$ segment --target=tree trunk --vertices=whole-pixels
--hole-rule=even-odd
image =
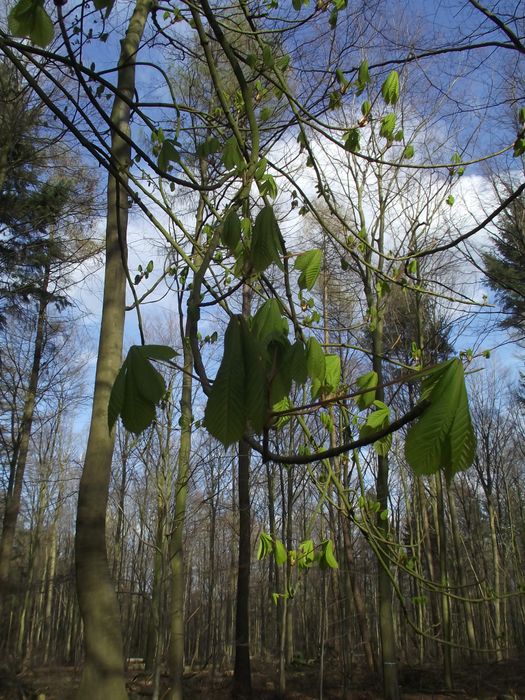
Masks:
[[[20,507],[24,476],[26,467],[36,400],[42,356],[45,342],[45,326],[47,306],[47,292],[50,276],[50,264],[46,263],[44,273],[38,310],[32,365],[17,442],[14,449],[10,467],[10,475],[0,543],[0,597],[5,601],[5,594],[8,584],[12,552]]]
[[[109,571],[106,546],[106,512],[115,432],[109,433],[107,412],[110,392],[121,363],[125,309],[125,264],[128,211],[127,194],[124,187],[131,158],[131,146],[114,130],[112,137],[112,166],[119,173],[120,184],[112,174],[108,180],[105,279],[100,335],[91,421],[84,466],[79,489],[75,549],[77,592],[84,629],[86,660],[78,695],[79,700],[123,700],[127,698],[124,674],[124,664],[119,606]],[[111,117],[112,123],[125,133],[130,133],[130,108],[120,95],[132,102],[135,88],[135,58],[151,6],[151,0],[137,0],[125,37],[121,43],[118,78],[118,94],[115,98]]]
[[[233,697],[239,700],[244,700],[252,697],[249,632],[249,598],[250,576],[251,540],[250,498],[249,485],[250,457],[249,445],[242,439],[239,444],[238,481],[239,511],[239,543],[237,585],[237,598],[235,628],[235,653]]]
[[[192,382],[193,358],[188,335],[183,340],[184,366],[183,382],[181,398],[181,428],[175,503],[175,518],[170,544],[171,592],[169,665],[172,685],[169,698],[173,700],[182,700],[183,696],[184,648],[184,590],[183,533],[188,489],[189,469],[191,449],[192,413]]]

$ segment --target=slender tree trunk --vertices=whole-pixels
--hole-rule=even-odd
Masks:
[[[239,444],[238,479],[239,513],[239,543],[237,585],[237,597],[235,627],[235,655],[233,697],[239,700],[245,700],[252,697],[251,678],[249,624],[250,561],[251,557],[251,528],[250,505],[249,477],[250,467],[250,452],[248,444],[242,439]]]
[[[438,516],[439,552],[440,562],[440,583],[442,588],[441,597],[442,633],[443,638],[446,643],[442,645],[443,663],[443,668],[445,687],[450,690],[453,684],[452,679],[452,650],[450,645],[451,639],[451,610],[449,592],[447,548],[447,534],[445,514],[445,500],[441,472],[435,475]]]
[[[239,442],[238,473],[239,533],[239,540],[235,629],[235,658],[232,697],[238,700],[246,700],[252,697],[250,653],[250,620],[249,609],[250,587],[251,551],[251,519],[250,496],[250,447],[242,438]],[[246,284],[243,289],[243,305],[242,310],[245,317],[249,316],[251,305],[251,290]]]
[[[192,382],[193,358],[188,334],[183,341],[184,370],[181,399],[181,428],[175,502],[175,518],[169,548],[171,572],[171,598],[169,663],[172,686],[170,693],[170,700],[183,700],[184,644],[184,595],[185,591],[184,580],[183,537],[190,467],[192,423]]]
[[[119,606],[109,571],[106,546],[106,512],[115,432],[109,433],[107,412],[110,392],[121,363],[125,309],[125,265],[128,204],[126,190],[111,174],[108,183],[105,278],[101,325],[90,430],[79,491],[75,548],[77,592],[84,629],[86,659],[78,696],[79,700],[123,700],[127,698],[124,674],[124,664]],[[111,120],[123,133],[130,133],[130,106],[120,95],[132,102],[135,88],[135,59],[151,6],[151,0],[137,0],[125,37],[122,41],[118,75],[118,93],[114,101]],[[112,136],[112,165],[120,174],[121,181],[125,181],[131,158],[130,145],[114,130]]]
[[[38,310],[32,365],[17,442],[14,449],[10,467],[10,475],[0,543],[0,598],[4,601],[9,578],[11,558],[21,501],[24,477],[27,461],[38,386],[42,356],[45,342],[45,328],[47,305],[47,292],[50,276],[50,266],[48,262],[45,267]]]

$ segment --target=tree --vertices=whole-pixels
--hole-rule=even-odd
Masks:
[[[500,302],[504,316],[501,322],[502,327],[516,330],[521,338],[525,330],[525,199],[522,195],[511,202],[509,206],[505,208],[494,223],[498,231],[490,237],[494,246],[494,251],[484,253],[483,258],[485,270],[490,287],[495,291],[497,298]],[[507,194],[512,192],[512,187],[508,184],[504,190]]]

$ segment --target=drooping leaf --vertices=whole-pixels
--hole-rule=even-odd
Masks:
[[[381,91],[384,101],[388,104],[396,104],[399,98],[399,76],[397,71],[393,70],[388,76],[384,82],[382,86]]]
[[[270,535],[262,531],[259,538],[259,543],[257,555],[257,559],[261,560],[272,552],[273,545],[273,541]]]
[[[299,552],[297,561],[299,568],[308,568],[312,566],[315,561],[315,552],[314,543],[312,539],[308,539],[303,541],[299,545]]]
[[[244,364],[246,425],[249,430],[259,434],[266,422],[268,406],[267,385],[266,367],[264,358],[265,349],[250,330],[245,320],[241,318],[241,329],[242,355]]]
[[[237,214],[234,210],[231,210],[226,217],[222,225],[221,234],[221,242],[234,254],[241,239],[241,223]]]
[[[360,410],[363,410],[371,406],[375,398],[375,391],[378,381],[378,377],[376,371],[370,371],[357,379],[356,382],[357,387],[361,390],[371,390],[360,394],[354,398],[357,405]]]
[[[289,351],[290,357],[290,365],[292,380],[298,384],[302,385],[306,383],[308,375],[307,350],[301,341],[296,341],[291,347]]]
[[[321,543],[321,552],[319,561],[319,565],[321,569],[328,569],[326,568],[336,569],[340,567],[335,557],[333,549],[333,544],[331,539],[327,539]]]
[[[390,113],[381,118],[380,135],[388,140],[392,140],[394,135],[395,125],[396,127],[396,116],[394,113]]]
[[[335,354],[327,354],[325,357],[325,372],[324,387],[325,391],[332,393],[338,390],[341,379],[341,359],[339,355]]]
[[[230,319],[225,336],[223,357],[208,399],[204,417],[204,424],[210,433],[226,446],[238,441],[246,431],[260,432],[266,422],[268,410],[267,382],[264,346],[259,343],[256,336],[250,329],[245,319],[240,316],[235,316]]]
[[[54,36],[54,28],[52,20],[44,8],[44,4],[43,0],[20,0],[11,10],[8,16],[8,28],[11,34],[17,37],[29,37],[33,43],[43,48],[50,44]]]
[[[166,361],[172,358],[176,354],[175,350],[166,346],[154,345],[132,346],[116,378],[111,391],[108,407],[108,427],[112,429],[119,415],[122,417],[124,427],[130,432],[139,433],[148,427],[154,419],[156,406],[165,395],[166,389],[163,377],[151,364],[150,359]]]
[[[222,159],[225,167],[229,170],[236,168],[240,168],[245,164],[236,138],[232,135],[225,143],[223,148]]]
[[[322,251],[319,249],[313,249],[303,253],[296,258],[294,265],[294,269],[301,271],[298,281],[299,288],[310,290],[312,289],[320,273],[322,258]]]
[[[348,131],[345,135],[344,140],[344,147],[346,151],[353,153],[358,153],[360,150],[360,132],[358,128],[353,128]]]
[[[276,538],[274,544],[274,553],[276,564],[279,565],[286,563],[288,556],[287,551],[283,544],[280,540]]]
[[[266,347],[271,342],[277,340],[282,342],[287,338],[288,332],[288,323],[281,313],[281,309],[279,303],[276,299],[270,299],[263,304],[258,310],[252,320],[252,329],[259,342]]]
[[[257,215],[254,225],[253,231],[251,252],[252,256],[252,264],[255,272],[263,272],[270,264],[274,263],[282,270],[282,264],[281,257],[283,250],[279,228],[272,206],[265,206]]]
[[[325,356],[322,347],[314,336],[311,336],[307,342],[307,372],[309,377],[312,381],[316,379],[322,383],[324,382],[326,370]]]
[[[226,446],[238,441],[243,435],[246,423],[245,374],[241,329],[241,319],[238,315],[230,319],[225,335],[223,357],[209,396],[204,415],[204,424],[210,433]]]
[[[388,427],[390,419],[390,409],[383,402],[375,400],[373,404],[375,408],[367,417],[365,424],[360,428],[359,433],[361,438],[365,438],[369,437],[380,430]],[[391,447],[392,441],[392,435],[386,435],[373,443],[374,450],[382,456],[386,456]]]
[[[178,150],[174,141],[167,139],[163,141],[158,157],[158,165],[159,169],[163,171],[167,171],[169,167],[170,162],[180,162],[180,154]]]
[[[211,155],[220,151],[221,149],[221,145],[219,140],[216,136],[211,136],[203,142],[197,145],[196,152],[199,157],[205,159]]]
[[[358,91],[357,93],[358,95],[362,93],[366,86],[370,81],[369,69],[368,65],[368,61],[366,59],[359,65],[358,76]]]
[[[467,469],[472,463],[474,458],[476,442],[471,420],[465,383],[463,365],[459,359],[453,359],[436,368],[423,382],[422,397],[431,403],[418,421],[408,431],[405,446],[405,453],[408,463],[417,475],[426,475],[436,473],[439,469],[443,470],[449,483],[456,472]]]
[[[402,156],[405,159],[411,159],[414,157],[415,151],[413,145],[409,144],[404,148],[404,150]]]

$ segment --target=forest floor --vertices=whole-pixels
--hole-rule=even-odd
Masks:
[[[454,669],[454,691],[444,690],[441,671],[435,667],[402,667],[400,671],[401,699],[406,700],[450,700],[454,698],[466,700],[525,700],[525,657],[498,663],[470,664]],[[0,669],[0,700],[73,700],[80,672],[70,667],[48,667],[35,669],[19,675]],[[231,673],[217,673],[213,679],[207,671],[187,675],[185,696],[190,700],[229,700],[232,682]],[[293,665],[287,673],[287,686],[286,700],[307,700],[319,698],[319,669],[315,665]],[[272,700],[276,698],[277,681],[275,664],[254,663],[253,672],[254,700]],[[361,676],[354,681],[344,700],[377,700],[381,698],[380,686],[377,678]],[[133,672],[129,676],[128,686],[131,700],[147,700],[152,694],[150,679],[142,673]],[[323,700],[343,700],[342,681],[338,669],[328,669],[325,676]]]

